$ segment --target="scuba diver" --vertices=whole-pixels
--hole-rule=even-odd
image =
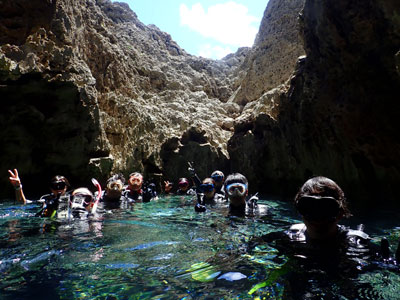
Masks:
[[[93,214],[96,210],[95,206],[96,200],[93,194],[89,189],[84,187],[81,187],[74,190],[71,194],[70,208],[69,213],[75,218],[81,219],[88,216],[89,214]]]
[[[102,192],[100,200],[104,205],[105,208],[113,209],[118,208],[127,203],[127,198],[123,195],[124,191],[125,177],[121,174],[115,174],[107,180],[105,190]]]
[[[221,171],[217,170],[213,172],[210,177],[214,180],[215,188],[215,192],[225,197],[224,182],[224,178],[225,180],[224,173]]]
[[[226,196],[229,202],[229,208],[230,214],[235,215],[242,216],[246,214],[253,214],[258,207],[257,203],[258,199],[257,193],[249,198],[248,195],[248,182],[247,178],[243,175],[239,173],[234,173],[229,175],[226,179],[224,183],[225,196]]]
[[[359,272],[371,266],[373,262],[382,261],[398,268],[396,258],[391,257],[387,240],[382,238],[381,247],[372,243],[369,236],[363,230],[363,225],[359,226],[357,230],[353,230],[338,224],[340,220],[351,216],[344,193],[337,183],[327,177],[317,176],[306,181],[295,196],[294,203],[295,208],[302,217],[304,223],[294,224],[287,231],[279,232],[272,232],[250,242],[250,249],[254,249],[258,245],[266,243],[279,251],[279,254],[284,254],[290,258],[284,276],[284,280],[290,283],[292,290],[304,296],[311,294],[317,284],[323,285],[333,279],[342,278],[352,278],[358,276]],[[351,290],[351,284],[347,287],[340,288]],[[400,253],[398,249],[396,256],[399,260]]]
[[[190,184],[188,179],[186,178],[179,178],[178,183],[178,189],[176,193],[178,195],[195,195],[196,193],[191,187],[190,189]]]
[[[57,215],[57,211],[62,210],[66,210],[69,200],[70,195],[68,191],[70,187],[69,181],[65,177],[60,175],[56,175],[51,179],[50,184],[50,189],[51,193],[42,196],[36,202],[42,203],[42,208],[37,214],[37,216],[48,217],[52,218]],[[9,179],[11,183],[14,187],[17,201],[21,201],[24,204],[34,202],[31,200],[27,200],[24,194],[22,189],[22,185],[17,169],[14,169],[14,171],[8,170],[9,175],[10,175]]]
[[[152,200],[157,200],[158,196],[157,195],[156,188],[154,183],[143,183],[143,174],[136,172],[129,174],[128,185],[123,192],[123,196],[128,199],[128,201],[132,203],[137,202],[148,202]]]
[[[197,189],[197,202],[195,206],[195,211],[200,212],[204,212],[206,209],[205,205],[208,204],[214,205],[223,200],[224,200],[224,196],[220,194],[216,193],[215,181],[211,178],[205,178],[202,182]]]

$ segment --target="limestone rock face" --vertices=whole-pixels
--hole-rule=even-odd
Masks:
[[[369,199],[386,201],[397,198],[397,186],[400,181],[400,140],[397,125],[400,108],[399,99],[400,78],[399,73],[400,26],[399,18],[400,6],[399,1],[354,1],[344,0],[310,1],[306,0],[301,20],[306,56],[298,61],[296,72],[287,86],[287,91],[272,97],[279,107],[277,115],[266,110],[250,114],[236,125],[234,135],[229,142],[228,148],[234,168],[243,167],[251,182],[258,183],[256,187],[271,192],[284,191],[293,196],[297,188],[311,175],[323,175],[338,181],[353,202]]]
[[[91,175],[103,179],[116,170],[127,174],[135,170],[150,174],[170,173],[165,166],[179,170],[182,177],[187,175],[187,159],[194,159],[191,154],[180,159],[182,166],[165,162],[168,156],[160,157],[164,142],[169,145],[171,138],[181,140],[184,134],[194,128],[203,134],[209,151],[210,161],[219,161],[225,165],[228,157],[226,142],[232,134],[234,121],[229,117],[240,109],[234,104],[226,102],[233,92],[236,68],[244,61],[248,48],[244,48],[222,60],[216,61],[189,55],[172,40],[170,35],[161,31],[157,27],[143,25],[125,3],[113,3],[108,0],[47,1],[43,0],[15,0],[0,6],[0,90],[3,109],[0,114],[0,135],[4,146],[0,152],[0,169],[18,168],[24,181],[32,190],[39,189],[43,192],[43,181],[58,173],[66,175],[74,185],[87,183]],[[10,189],[5,176],[0,179],[2,187]],[[180,147],[191,143],[190,136]],[[202,152],[205,147],[194,141]],[[201,162],[198,167],[203,170]]]
[[[66,175],[74,186],[89,185],[92,175],[102,181],[112,172],[144,171],[146,178],[175,180],[187,174],[187,161],[193,161],[201,178],[209,175],[213,169],[241,172],[249,178],[251,192],[258,191],[268,193],[285,192],[292,196],[300,185],[311,175],[325,175],[337,181],[349,196],[357,195],[357,199],[396,199],[396,184],[400,182],[399,135],[396,124],[399,110],[400,62],[400,3],[396,0],[325,0],[270,0],[253,48],[240,49],[221,60],[216,61],[189,55],[166,33],[153,26],[144,26],[126,4],[102,0],[15,0],[2,2],[0,6],[0,136],[2,143],[0,150],[0,169],[5,172],[0,178],[0,194],[12,195],[5,170],[17,167],[28,191],[42,193],[46,180],[57,173]]]
[[[247,103],[258,99],[265,93],[279,85],[283,84],[289,79],[293,72],[298,57],[304,55],[304,51],[299,31],[298,17],[303,8],[305,0],[269,0],[267,8],[265,11],[254,45],[242,66],[244,70],[240,79],[240,85],[238,90],[232,98],[233,102],[238,103],[243,106]]]

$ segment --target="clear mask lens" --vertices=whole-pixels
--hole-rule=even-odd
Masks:
[[[229,196],[244,196],[246,192],[247,188],[247,186],[246,184],[238,183],[235,183],[228,185],[226,188],[227,191]]]

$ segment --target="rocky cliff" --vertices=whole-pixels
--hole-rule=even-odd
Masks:
[[[296,72],[287,86],[287,91],[269,91],[270,97],[280,104],[276,114],[267,113],[259,109],[243,119],[235,128],[235,135],[230,139],[228,149],[234,166],[245,168],[251,182],[258,182],[257,188],[277,192],[286,192],[292,195],[305,178],[315,175],[323,175],[333,178],[344,188],[353,203],[384,203],[396,199],[397,186],[400,181],[400,139],[396,124],[400,110],[399,97],[400,3],[396,1],[365,1],[330,0],[326,1],[306,1],[301,17],[301,32],[303,36],[306,55],[298,61]]]
[[[17,167],[29,189],[43,190],[43,179],[61,173],[69,177],[74,185],[83,184],[93,175],[104,180],[111,172],[120,171],[127,174],[133,171],[140,171],[151,177],[163,176],[173,179],[186,174],[187,161],[194,161],[201,176],[207,176],[216,168],[229,171],[227,143],[233,132],[234,118],[240,115],[241,107],[231,98],[234,93],[244,82],[243,78],[249,65],[248,48],[243,48],[219,61],[189,55],[172,40],[171,36],[155,27],[142,24],[126,4],[102,0],[17,0],[4,2],[0,9],[0,90],[3,109],[0,115],[1,130],[0,134],[4,146],[0,152],[0,168],[4,170]],[[2,191],[9,187],[5,177],[1,181]]]
[[[6,180],[6,169],[18,167],[25,184],[30,190],[43,192],[43,183],[52,175],[59,173],[68,176],[74,185],[87,184],[92,175],[104,180],[111,172],[143,171],[147,177],[176,179],[186,173],[186,161],[194,161],[201,177],[207,176],[213,169],[220,168],[227,172],[240,171],[249,177],[253,191],[291,194],[309,175],[320,174],[336,179],[348,192],[372,192],[394,199],[395,184],[399,181],[399,136],[394,127],[398,113],[399,63],[399,3],[393,0],[379,1],[344,0],[308,1],[270,0],[254,45],[251,49],[243,48],[221,60],[216,61],[189,55],[172,40],[171,36],[155,27],[142,24],[126,4],[100,0],[17,0],[1,2],[0,10],[0,96],[3,109],[0,113],[0,135],[3,146],[0,151],[0,169],[4,170],[4,178],[0,177],[1,194],[13,194]]]

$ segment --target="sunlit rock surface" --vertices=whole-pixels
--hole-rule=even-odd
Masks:
[[[304,0],[270,0],[264,14],[257,37],[253,46],[242,67],[244,71],[241,79],[239,88],[230,100],[243,106],[247,103],[258,99],[270,90],[286,82],[292,74],[298,57],[304,55],[304,51],[298,25],[298,17],[304,5]]]

